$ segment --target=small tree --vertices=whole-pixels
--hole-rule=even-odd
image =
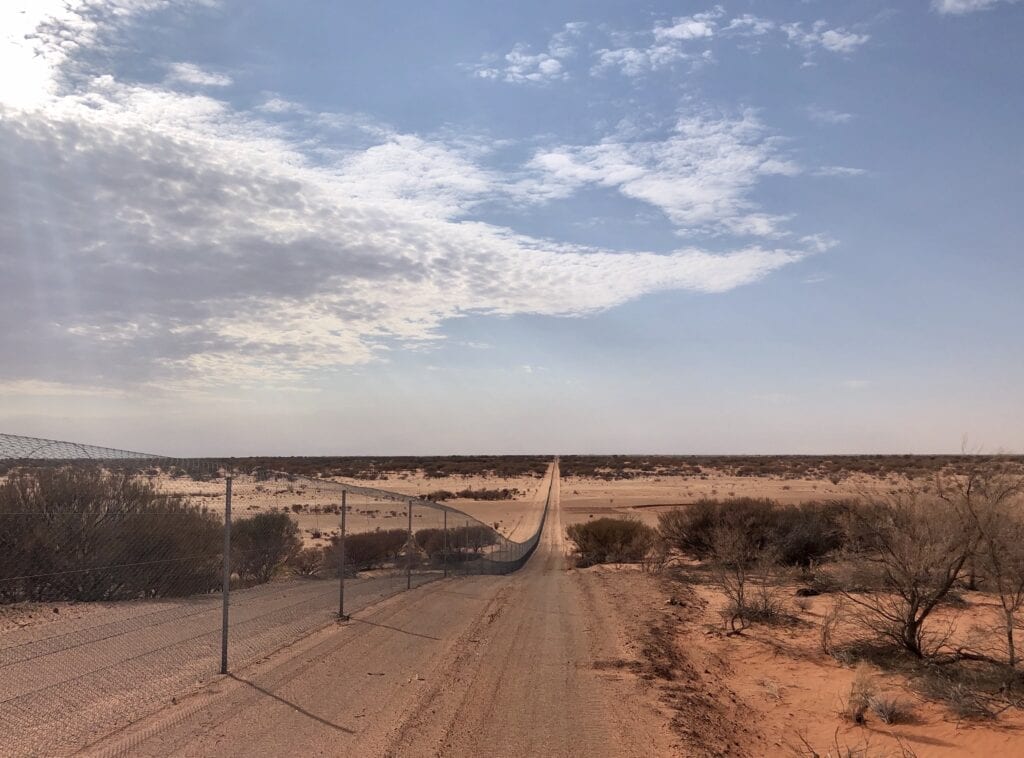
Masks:
[[[233,567],[240,577],[259,583],[269,582],[278,569],[294,557],[302,547],[297,525],[286,512],[273,513],[262,513],[232,524],[231,533]]]
[[[749,534],[734,526],[722,526],[714,531],[712,541],[712,564],[716,581],[727,598],[728,604],[724,614],[732,633],[738,633],[749,626],[748,604],[747,593],[751,567],[757,558],[758,554],[757,548]]]
[[[961,509],[978,540],[977,557],[972,556],[969,563],[970,587],[975,586],[976,569],[980,567],[1000,601],[1006,646],[1007,664],[1013,669],[1017,663],[1014,634],[1018,614],[1024,602],[1024,515],[1021,511],[1021,496],[1024,491],[1024,481],[1019,473],[998,460],[981,459],[972,462],[963,474],[938,476],[936,488],[941,498]]]
[[[919,489],[908,489],[874,501],[869,507],[848,510],[850,535],[864,550],[863,558],[874,564],[880,573],[884,590],[876,593],[859,593],[843,589],[843,594],[859,612],[855,617],[866,628],[919,658],[933,654],[945,639],[927,634],[924,624],[961,575],[978,542],[975,530],[971,528],[957,504],[945,499],[927,496]]]

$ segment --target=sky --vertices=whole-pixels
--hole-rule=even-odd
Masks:
[[[646,2],[599,0],[352,3],[315,0],[0,0],[0,431],[177,455],[536,453],[937,453],[971,449],[1024,453],[1024,44],[1024,3],[1004,0]]]

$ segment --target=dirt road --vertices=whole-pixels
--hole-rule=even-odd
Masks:
[[[349,623],[322,631],[234,677],[219,680],[210,688],[94,747],[90,754],[247,756],[251,755],[454,756],[645,756],[674,754],[669,722],[639,680],[616,669],[616,663],[631,658],[614,614],[629,612],[587,591],[578,574],[565,571],[565,547],[558,494],[554,495],[539,549],[524,569],[508,577],[466,577],[434,583],[382,602],[356,615]]]

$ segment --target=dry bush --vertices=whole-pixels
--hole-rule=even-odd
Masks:
[[[45,467],[11,473],[0,486],[0,602],[69,600],[93,601],[188,595],[216,590],[221,582],[223,528],[219,516],[191,504],[181,496],[158,493],[154,486],[128,472],[110,472],[97,467],[77,466]]]
[[[834,601],[827,612],[823,615],[819,629],[819,642],[821,650],[828,655],[835,656],[836,651],[835,636],[837,629],[844,619],[847,608],[845,603],[841,597]]]
[[[684,553],[703,560],[713,555],[715,530],[721,528],[743,529],[757,549],[772,551],[778,563],[808,568],[816,561],[843,546],[845,533],[842,527],[842,513],[852,505],[841,501],[783,506],[769,499],[734,498],[722,501],[703,499],[690,506],[660,513],[658,531],[669,545]]]
[[[902,699],[892,696],[877,695],[869,698],[869,708],[884,724],[889,725],[904,724],[912,722],[914,718],[914,710],[912,704]]]
[[[470,487],[459,491],[438,490],[427,493],[426,499],[436,502],[440,502],[457,498],[488,501],[511,500],[524,493],[515,488],[499,488],[491,489],[483,488],[475,490]]]
[[[831,744],[824,748],[825,752],[821,752],[810,744],[802,734],[797,734],[798,745],[790,744],[790,748],[794,755],[804,758],[917,758],[917,754],[900,739],[896,738],[897,745],[895,751],[891,752],[886,750],[873,748],[868,741],[853,745],[840,743],[837,729]]]
[[[641,562],[658,540],[655,530],[639,521],[631,519],[599,518],[595,520],[572,525],[567,528],[567,535],[574,542],[577,565],[583,567],[604,563],[632,563]]]
[[[958,718],[966,720],[986,720],[993,719],[1008,706],[1000,683],[991,681],[975,672],[945,666],[942,670],[935,668],[930,669],[915,680],[914,685],[920,694],[929,699],[944,703]],[[994,689],[993,684],[997,684],[999,689]]]
[[[286,512],[274,513],[262,513],[233,523],[231,527],[232,569],[244,580],[260,583],[270,581],[276,572],[292,559],[298,553],[302,546],[297,525]]]
[[[657,539],[644,555],[641,560],[641,568],[645,573],[656,574],[660,574],[664,572],[670,558],[668,547],[663,540]]]
[[[314,576],[318,575],[324,564],[325,556],[325,552],[322,548],[316,547],[309,547],[301,550],[292,558],[290,565],[294,572],[300,576]]]
[[[344,541],[346,570],[353,571],[374,569],[395,560],[408,539],[408,531],[404,529],[391,529],[345,535]],[[334,573],[338,572],[340,561],[340,540],[336,539],[326,550],[325,561]]]
[[[977,545],[975,533],[965,526],[964,515],[956,506],[943,499],[927,496],[918,489],[909,489],[874,501],[870,507],[849,510],[849,530],[861,547],[862,560],[877,567],[885,586],[884,591],[868,593],[840,589],[855,611],[852,618],[874,638],[885,640],[917,658],[932,656],[946,640],[946,635],[927,629],[926,621],[951,590]]]
[[[861,663],[857,667],[850,691],[841,711],[843,717],[857,724],[863,724],[872,701],[877,696],[877,689],[870,670],[867,664]]]
[[[940,498],[952,504],[965,514],[968,524],[978,537],[978,551],[969,562],[969,588],[976,585],[976,572],[979,567],[1000,602],[1006,662],[1011,669],[1017,666],[1017,654],[1014,635],[1018,614],[1024,602],[1024,518],[1022,498],[1024,480],[1015,468],[1009,468],[1005,462],[981,462],[972,466],[959,476],[947,475],[936,478],[936,490]]]

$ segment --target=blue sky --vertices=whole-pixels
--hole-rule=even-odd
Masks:
[[[1024,4],[1005,0],[742,2],[350,3],[205,0],[11,0],[0,7],[0,405],[3,430],[173,454],[539,452],[940,452],[960,449],[1024,450],[1024,264],[1022,260]]]

